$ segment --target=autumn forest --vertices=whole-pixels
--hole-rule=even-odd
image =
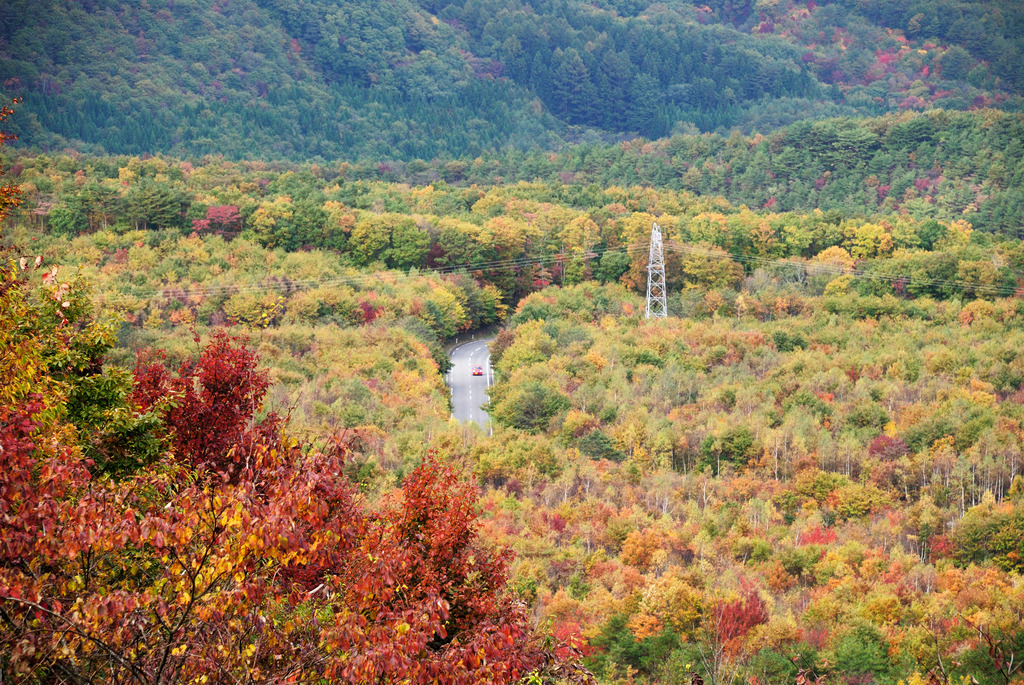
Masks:
[[[0,683],[359,683],[1011,685],[1024,683],[1024,76],[1024,10],[1002,0],[599,2],[168,0],[46,0],[46,13],[14,0],[0,12],[0,400]],[[468,339],[488,343],[484,425],[453,415],[453,348]],[[651,227],[664,234],[668,317],[645,317]]]

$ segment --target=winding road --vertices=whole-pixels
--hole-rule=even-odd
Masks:
[[[468,342],[453,348],[450,353],[452,367],[448,374],[447,380],[451,391],[454,418],[462,422],[473,422],[488,431],[490,427],[488,415],[480,406],[488,401],[487,390],[493,383],[493,372],[490,365],[490,356],[488,344],[493,338]],[[480,366],[483,370],[483,376],[472,376],[472,366]]]

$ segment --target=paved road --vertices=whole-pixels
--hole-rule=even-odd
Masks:
[[[474,422],[483,428],[489,429],[489,418],[480,406],[488,400],[487,390],[493,382],[493,372],[490,366],[490,357],[488,344],[493,338],[469,342],[458,346],[451,351],[450,356],[453,365],[448,376],[448,382],[452,394],[453,416],[463,422]],[[481,366],[484,372],[484,376],[472,376],[471,372],[472,366]]]

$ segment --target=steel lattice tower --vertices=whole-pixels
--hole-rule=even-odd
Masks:
[[[646,309],[646,318],[667,318],[667,297],[665,273],[664,251],[660,227],[654,222],[652,230],[650,244]]]

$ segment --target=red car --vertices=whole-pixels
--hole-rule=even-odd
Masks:
[[[483,370],[481,366],[473,366],[471,372],[473,376],[483,376]]]

